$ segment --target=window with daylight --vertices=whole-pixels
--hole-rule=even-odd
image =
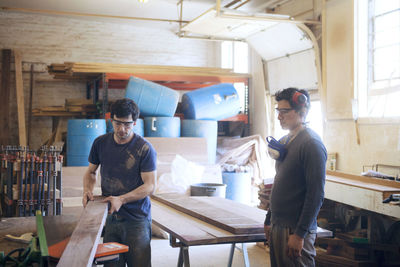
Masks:
[[[244,42],[223,41],[221,44],[221,68],[233,69],[234,72],[239,73],[248,73],[249,69],[249,59],[248,44]],[[234,86],[238,93],[241,105],[240,111],[243,113],[245,112],[246,104],[246,87],[244,83],[235,83]]]
[[[381,0],[370,0],[366,1],[358,1],[358,23],[359,27],[357,32],[358,44],[355,48],[358,59],[358,87],[359,113],[361,117],[400,117],[400,110],[397,105],[400,101],[400,0],[383,1]]]

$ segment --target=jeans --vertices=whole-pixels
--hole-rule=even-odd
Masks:
[[[107,216],[104,232],[103,242],[117,242],[129,246],[129,251],[120,255],[120,258],[118,262],[109,263],[104,265],[106,267],[124,267],[126,262],[128,267],[151,267],[151,248],[150,244],[151,238],[151,223],[148,219],[138,220],[127,219],[115,214]]]
[[[278,267],[305,266],[309,267],[315,265],[314,257],[316,256],[316,252],[314,247],[314,243],[316,238],[316,233],[309,233],[305,236],[303,248],[301,252],[301,256],[293,260],[287,256],[286,252],[288,239],[290,234],[292,234],[292,230],[288,227],[285,227],[274,224],[271,229],[269,240],[270,248],[270,259],[272,267]]]

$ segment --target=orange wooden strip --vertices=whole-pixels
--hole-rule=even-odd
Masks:
[[[129,251],[129,247],[125,245],[115,242],[110,242],[106,243],[98,244],[95,256],[95,258],[101,257],[118,254],[127,252]]]
[[[48,247],[49,256],[52,258],[59,259],[64,251],[70,239],[70,237],[67,238],[53,245]]]

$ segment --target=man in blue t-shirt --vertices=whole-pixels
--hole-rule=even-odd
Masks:
[[[97,170],[100,165],[102,195],[110,203],[109,213],[105,225],[103,242],[118,242],[129,246],[129,252],[122,254],[119,261],[114,264],[106,264],[106,266],[125,266],[126,262],[130,266],[151,266],[151,205],[149,197],[155,190],[156,178],[156,153],[152,145],[143,138],[133,132],[133,128],[139,115],[139,109],[134,101],[125,98],[116,101],[111,107],[111,116],[114,132],[100,136],[94,141],[89,156],[89,166],[84,175],[84,185],[83,202],[84,208],[88,201],[93,199],[93,189],[96,182]]]

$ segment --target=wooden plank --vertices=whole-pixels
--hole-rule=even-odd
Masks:
[[[29,146],[31,143],[31,132],[32,112],[33,96],[34,78],[34,66],[35,65],[31,64],[30,75],[30,81],[29,96],[29,100],[28,119],[28,124],[27,145]]]
[[[356,181],[360,181],[366,183],[377,185],[381,185],[389,187],[396,188],[400,189],[400,183],[395,181],[384,179],[373,177],[354,175],[350,174],[336,171],[331,171],[327,170],[326,172],[328,176],[332,176],[336,177],[345,178],[349,180]]]
[[[230,69],[195,67],[172,66],[162,65],[142,65],[122,64],[100,63],[65,62],[64,64],[53,64],[48,67],[48,72],[56,77],[54,78],[63,78],[86,77],[100,74],[101,73],[107,73],[109,79],[127,80],[132,75],[146,79],[159,81],[187,81],[188,77],[189,76],[198,81],[215,82],[226,82],[241,81],[247,83],[247,79],[252,75],[248,74],[235,73]],[[171,80],[171,75],[175,77]],[[115,74],[119,77],[116,77],[112,74]]]
[[[16,87],[16,92],[17,104],[18,118],[19,140],[19,145],[24,146],[28,145],[27,144],[26,126],[25,121],[25,110],[23,85],[22,68],[21,55],[19,51],[14,51],[15,61],[15,65]]]
[[[1,77],[0,100],[0,144],[6,145],[9,144],[9,127],[10,93],[10,81],[11,77],[10,73],[11,57],[11,49],[2,49],[2,62]]]
[[[265,241],[265,234],[256,234],[236,235],[184,213],[173,208],[154,199],[152,199],[152,222],[159,227],[169,233],[175,238],[177,238],[187,246],[215,244],[230,243],[252,242]]]
[[[360,176],[343,173],[337,172],[327,171],[326,180],[330,182],[347,185],[348,186],[360,188],[377,192],[381,194],[383,198],[387,198],[392,194],[396,194],[400,193],[400,183],[393,181],[385,180],[377,178]]]
[[[84,210],[67,246],[63,253],[57,266],[61,267],[80,266],[85,266],[89,267],[92,266],[97,247],[105,221],[108,210],[108,203],[100,201],[90,201]]]
[[[325,185],[325,198],[342,203],[363,209],[394,217],[400,218],[400,206],[396,206],[382,203],[384,199],[384,195],[382,192],[363,188],[342,183],[334,182],[327,178]]]
[[[171,194],[159,194],[157,195],[153,195],[152,198],[187,214],[225,230],[235,234],[256,234],[264,232],[264,225],[265,211],[223,198],[215,197],[189,197],[185,195]]]
[[[400,189],[377,184],[359,181],[349,180],[349,179],[331,176],[327,175],[326,178],[327,181],[333,182],[350,186],[374,191],[382,193],[384,198],[388,197],[392,194],[396,194],[400,193]]]
[[[348,258],[333,255],[329,255],[325,252],[321,250],[317,250],[317,255],[315,259],[317,264],[317,266],[333,266],[342,267],[346,266],[357,267],[367,267],[378,266],[378,264],[372,261],[367,260],[363,260],[357,261],[358,260],[346,259]]]

